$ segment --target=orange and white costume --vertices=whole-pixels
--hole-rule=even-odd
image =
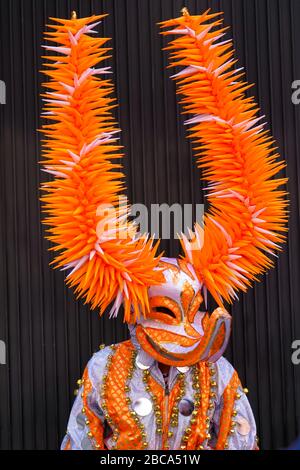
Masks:
[[[52,32],[46,34],[46,39],[58,44],[44,47],[53,52],[46,73],[50,78],[45,95],[45,117],[53,122],[42,127],[45,136],[43,158],[44,170],[54,176],[54,180],[43,184],[43,203],[51,240],[54,245],[56,267],[69,271],[67,281],[77,294],[102,312],[112,303],[111,316],[116,316],[122,304],[131,333],[131,340],[102,350],[95,354],[85,370],[70,418],[67,434],[61,446],[65,449],[255,449],[256,428],[250,406],[235,371],[222,356],[230,335],[230,316],[222,305],[235,299],[237,290],[245,291],[253,280],[272,264],[269,258],[284,239],[286,216],[285,192],[277,188],[285,183],[285,178],[273,178],[284,166],[274,153],[271,138],[260,123],[255,103],[244,95],[247,85],[241,81],[241,70],[233,68],[231,41],[219,41],[224,32],[216,15],[207,13],[191,17],[186,10],[182,17],[162,23],[163,28],[172,28],[163,34],[179,35],[168,47],[172,52],[172,65],[183,67],[175,76],[185,111],[194,115],[185,122],[190,127],[198,162],[208,182],[209,213],[205,216],[203,227],[196,225],[189,239],[182,235],[184,255],[180,260],[157,257],[153,240],[139,234],[134,222],[129,222],[130,207],[118,203],[123,190],[123,175],[116,160],[121,157],[116,135],[119,130],[110,112],[115,103],[110,96],[113,88],[111,81],[100,77],[109,72],[108,68],[97,68],[97,64],[107,57],[106,40],[92,36],[100,17],[65,20],[56,19]],[[219,306],[210,316],[206,311],[207,291],[213,296]],[[157,363],[170,365],[169,377],[164,377]]]

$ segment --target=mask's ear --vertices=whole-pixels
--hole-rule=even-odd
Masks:
[[[204,334],[201,343],[202,351],[200,356],[199,361],[211,362],[215,362],[221,357],[225,350],[227,346],[229,339],[231,331],[231,317],[228,312],[221,308],[217,308],[209,318],[205,317],[205,321],[203,322],[204,328]]]

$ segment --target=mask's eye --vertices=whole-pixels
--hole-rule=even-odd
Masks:
[[[156,307],[153,307],[152,310],[158,313],[162,313],[167,315],[175,319],[176,319],[176,314],[170,309],[166,307],[160,306]]]

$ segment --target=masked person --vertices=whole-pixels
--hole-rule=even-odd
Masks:
[[[284,239],[286,216],[285,192],[277,188],[285,183],[285,178],[272,179],[285,165],[276,159],[270,137],[263,129],[255,103],[243,93],[247,87],[241,80],[240,69],[235,69],[231,42],[220,40],[224,33],[216,14],[190,15],[185,8],[181,17],[163,23],[164,33],[179,36],[167,47],[171,52],[171,65],[181,67],[175,77],[185,110],[194,116],[186,122],[190,129],[199,164],[208,183],[209,212],[204,217],[203,228],[196,224],[188,239],[182,234],[183,257],[177,259],[157,257],[153,240],[139,234],[135,222],[129,222],[130,207],[119,202],[123,189],[123,176],[115,160],[121,157],[116,135],[118,130],[112,115],[112,83],[101,75],[109,72],[108,67],[96,68],[97,64],[106,58],[105,40],[92,36],[101,17],[57,19],[46,39],[60,45],[47,45],[49,61],[45,113],[50,123],[42,127],[45,136],[43,158],[44,170],[55,177],[43,185],[43,203],[50,232],[49,238],[58,254],[55,259],[56,267],[68,271],[67,281],[77,294],[103,313],[112,302],[111,316],[116,317],[122,304],[131,335],[130,341],[103,348],[91,358],[79,383],[79,391],[72,410],[62,449],[256,449],[256,426],[250,406],[235,369],[222,356],[229,339],[231,318],[223,306],[235,298],[237,290],[245,291],[258,274],[271,266],[270,257]],[[219,304],[212,314],[207,313],[207,292]]]

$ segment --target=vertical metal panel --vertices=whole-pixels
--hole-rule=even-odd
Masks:
[[[129,200],[141,203],[203,203],[199,174],[194,168],[190,145],[185,139],[185,132],[175,95],[174,84],[168,77],[166,53],[160,51],[165,41],[159,34],[158,21],[178,15],[183,0],[1,0],[0,7],[0,79],[5,81],[7,88],[7,104],[0,106],[0,224],[0,339],[6,341],[8,361],[6,366],[0,365],[0,449],[56,449],[64,433],[76,381],[89,357],[99,344],[121,341],[127,337],[126,327],[121,320],[101,319],[80,302],[76,302],[71,292],[65,287],[62,273],[52,272],[48,265],[51,259],[41,226],[38,190],[41,175],[38,166],[40,147],[38,132],[40,108],[41,54],[42,32],[49,16],[67,17],[73,8],[80,16],[105,12],[111,14],[101,27],[101,34],[112,38],[116,92],[120,105],[118,112],[126,155],[125,165]],[[247,80],[257,83],[252,91],[259,101],[281,153],[287,159],[291,205],[289,244],[280,256],[275,269],[231,308],[234,318],[232,341],[227,353],[249,389],[263,448],[278,448],[290,442],[300,430],[300,368],[291,363],[291,342],[300,338],[299,297],[300,275],[299,178],[300,108],[291,103],[291,83],[300,77],[300,63],[298,47],[300,43],[300,2],[296,0],[190,0],[185,2],[192,13],[204,11],[209,4],[213,11],[224,10],[225,22],[230,25],[240,63],[246,67]],[[177,241],[163,241],[162,246],[170,256],[177,256],[179,247]]]

